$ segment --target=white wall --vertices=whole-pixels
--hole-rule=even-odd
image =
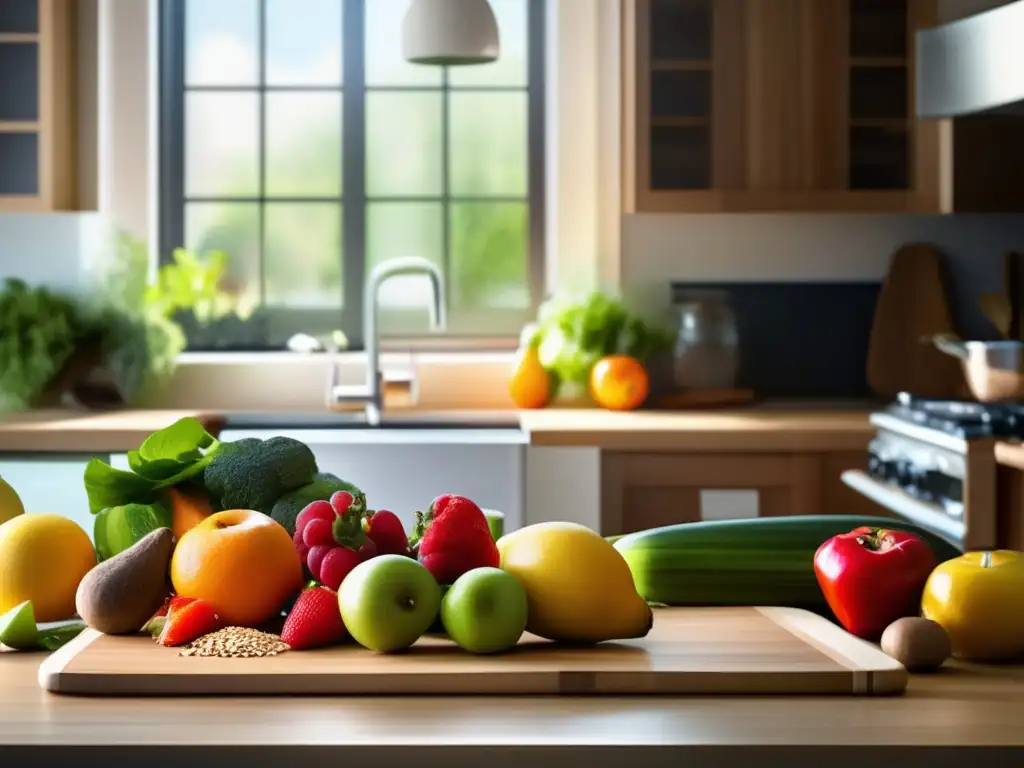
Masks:
[[[885,276],[891,254],[903,243],[918,241],[933,243],[946,255],[954,277],[978,287],[972,276],[982,273],[996,277],[999,258],[1007,248],[1024,249],[1024,216],[1008,215],[933,216],[784,214],[711,214],[703,215],[635,215],[623,217],[622,278],[625,295],[654,310],[669,303],[667,283],[673,280],[712,281],[839,281],[879,280]]]

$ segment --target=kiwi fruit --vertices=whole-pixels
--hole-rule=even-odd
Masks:
[[[942,626],[931,620],[919,617],[905,617],[894,622],[885,629],[880,641],[881,648],[886,654],[900,662],[911,672],[929,672],[938,669],[952,653],[951,639]]]
[[[169,565],[174,546],[173,532],[168,528],[160,528],[151,532],[132,546],[99,564],[89,571],[80,583],[76,595],[76,610],[88,626],[106,634],[135,634],[160,607],[169,593],[168,576]]]

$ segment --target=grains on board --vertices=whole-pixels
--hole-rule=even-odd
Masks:
[[[282,641],[278,635],[244,627],[230,626],[205,635],[182,647],[179,656],[187,656],[232,658],[258,658],[274,656],[290,648]]]

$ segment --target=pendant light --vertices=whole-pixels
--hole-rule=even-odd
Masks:
[[[413,0],[403,22],[403,51],[405,59],[413,63],[443,66],[457,66],[491,63],[499,57],[500,48],[497,21],[488,0]]]

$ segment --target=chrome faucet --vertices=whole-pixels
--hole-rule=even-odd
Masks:
[[[446,324],[446,304],[443,279],[439,267],[423,257],[402,257],[386,261],[372,270],[364,285],[363,312],[364,344],[367,358],[366,381],[365,386],[355,388],[337,384],[337,365],[332,360],[329,390],[329,404],[352,402],[363,402],[367,423],[375,427],[380,424],[383,407],[383,376],[380,370],[379,298],[380,288],[391,277],[402,275],[422,274],[429,278],[432,288],[433,300],[430,306],[430,321],[432,330],[442,330]]]

